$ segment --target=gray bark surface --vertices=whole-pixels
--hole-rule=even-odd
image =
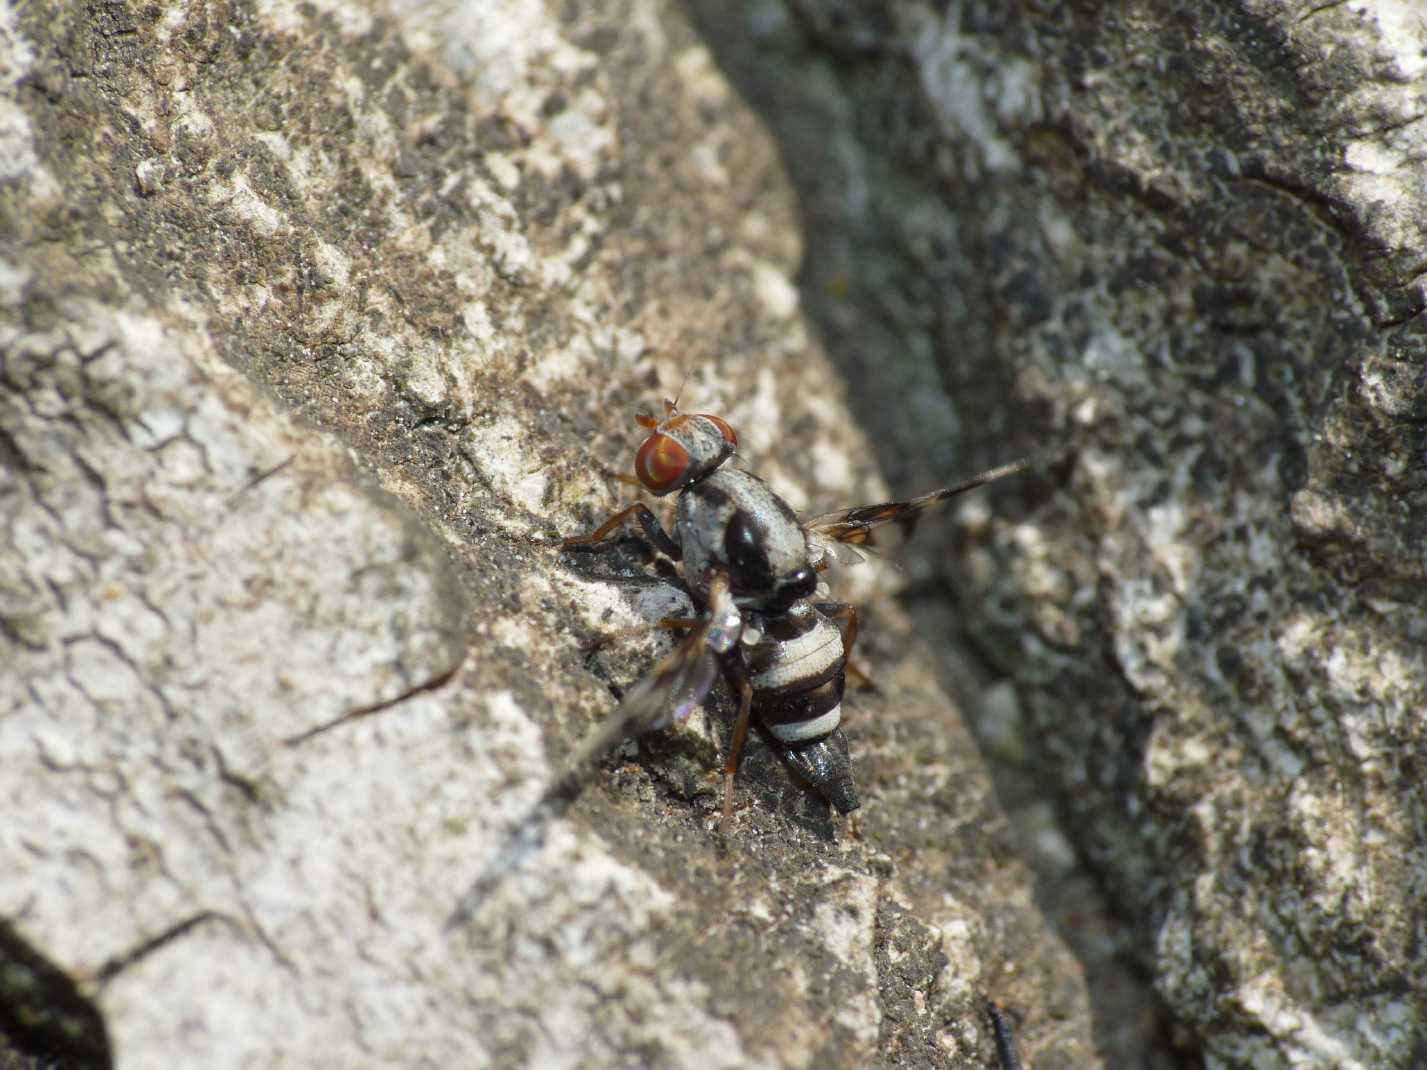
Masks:
[[[441,925],[568,754],[651,662],[656,644],[625,643],[591,662],[589,644],[669,612],[669,584],[625,575],[619,558],[560,554],[558,536],[588,529],[627,498],[634,411],[683,386],[685,403],[735,423],[747,461],[801,509],[872,502],[883,492],[835,377],[805,326],[792,276],[802,253],[792,196],[771,142],[678,13],[655,1],[575,10],[507,2],[362,10],[344,4],[7,7],[0,11],[0,644],[0,907],[5,1007],[38,1005],[78,1066],[165,1066],[818,1067],[995,1065],[985,999],[1008,1006],[1035,1066],[1098,1066],[1079,965],[1042,919],[977,752],[912,625],[888,600],[897,575],[873,562],[843,591],[867,604],[862,655],[881,691],[853,697],[847,720],[867,806],[852,821],[834,821],[755,743],[739,783],[744,808],[725,852],[712,831],[727,696],[684,728],[621,750],[551,830],[543,847],[451,935]],[[6,1036],[22,1066],[41,1050]]]
[[[1099,1048],[1113,1066],[1172,1059],[1155,1034],[1170,1031],[1212,1067],[1418,1067],[1427,1065],[1427,800],[1420,785],[1427,751],[1427,406],[1422,265],[1427,258],[1427,35],[1419,5],[1388,3],[1071,4],[794,2],[747,5],[741,22],[695,0],[698,23],[778,137],[809,222],[803,290],[889,481],[909,493],[1034,447],[1062,447],[1069,459],[1037,486],[1018,483],[993,495],[997,520],[917,540],[910,566],[922,634],[945,634],[948,685],[963,690],[971,667],[989,686],[968,708],[1002,762],[1001,791],[1037,867],[1039,898],[1088,968]],[[1149,974],[1162,1014],[1134,980]],[[1086,871],[1105,895],[1086,895]]]

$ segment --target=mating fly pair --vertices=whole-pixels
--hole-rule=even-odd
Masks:
[[[786,766],[845,815],[860,805],[846,739],[839,725],[848,661],[858,628],[854,606],[818,597],[821,577],[845,546],[870,545],[876,528],[893,521],[909,524],[925,509],[971,489],[1023,470],[1033,461],[1024,459],[913,499],[854,508],[803,520],[755,474],[723,464],[738,451],[735,431],[717,415],[683,413],[668,400],[663,420],[642,413],[636,420],[651,432],[637,452],[634,470],[641,484],[656,497],[678,492],[676,520],[668,533],[644,504],[635,504],[613,516],[591,534],[564,540],[566,548],[598,545],[632,517],[656,550],[678,563],[701,616],[660,622],[658,626],[689,632],[676,649],[630,690],[602,728],[577,749],[571,768],[597,757],[618,742],[686,717],[710,692],[722,672],[738,697],[739,712],[724,765],[724,821],[732,815],[734,776],[751,719],[757,717]]]

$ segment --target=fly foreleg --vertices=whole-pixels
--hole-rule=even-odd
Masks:
[[[589,535],[570,537],[563,540],[561,546],[567,547],[593,545],[604,541],[631,516],[637,520],[644,534],[659,552],[675,561],[682,561],[682,551],[678,543],[665,530],[649,508],[642,503],[635,504],[615,514]]]

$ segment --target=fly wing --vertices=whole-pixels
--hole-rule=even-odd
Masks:
[[[597,730],[577,747],[568,761],[564,779],[620,742],[683,719],[708,695],[718,677],[718,658],[708,642],[710,622],[706,620],[646,676],[627,691],[620,704]]]
[[[852,543],[837,541],[835,536],[813,526],[826,519],[842,515],[834,513],[803,521],[809,549],[810,563],[815,570],[822,572],[832,567],[847,568],[862,563],[867,559],[869,551],[880,549],[864,545],[856,548]]]
[[[909,536],[922,512],[964,492],[1025,470],[1042,459],[1037,456],[1030,456],[980,473],[966,480],[908,500],[892,501],[823,514],[804,521],[810,540],[821,554],[823,563],[814,562],[821,568],[831,563],[845,564],[850,547],[867,548],[876,547],[875,534],[877,529],[889,523],[898,523]],[[856,550],[850,550],[854,560],[861,560]]]
[[[448,932],[467,923],[496,885],[543,846],[548,825],[567,810],[583,786],[586,770],[592,761],[622,741],[685,718],[710,692],[719,675],[719,657],[733,647],[741,630],[741,619],[729,591],[728,578],[720,573],[711,580],[708,611],[686,639],[645,677],[627,691],[619,705],[595,732],[577,746],[560,774],[552,780],[533,806],[510,833],[501,849],[463,896],[444,926]]]
[[[730,594],[728,577],[720,572],[710,580],[707,610],[697,626],[677,648],[660,661],[652,671],[631,688],[600,729],[578,747],[567,764],[567,776],[621,741],[686,718],[707,696],[719,676],[719,658],[737,641],[743,623]]]

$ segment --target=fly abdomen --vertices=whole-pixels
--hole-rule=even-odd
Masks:
[[[784,613],[771,618],[762,618],[757,640],[745,652],[756,713],[775,738],[787,743],[805,742],[831,733],[839,724],[846,661],[841,630],[807,601],[798,601]]]
[[[820,738],[832,732],[840,724],[841,700],[845,684],[845,673],[839,671],[833,679],[805,690],[761,696],[755,685],[754,698],[755,709],[762,723],[777,740],[786,743],[801,743]]]
[[[860,800],[854,776],[846,737],[841,729],[836,729],[829,734],[804,744],[780,744],[783,760],[795,774],[810,785],[844,815],[860,807]]]
[[[745,655],[753,697],[753,709],[787,764],[843,814],[859,805],[845,738],[839,728],[846,673],[846,656],[842,633],[835,622],[802,599],[782,613],[769,617],[759,617],[753,633],[745,633]]]
[[[754,707],[786,764],[844,815],[860,805],[845,734],[840,730],[841,700],[845,684],[845,672],[840,664],[832,680],[807,689],[760,696],[755,688]]]

